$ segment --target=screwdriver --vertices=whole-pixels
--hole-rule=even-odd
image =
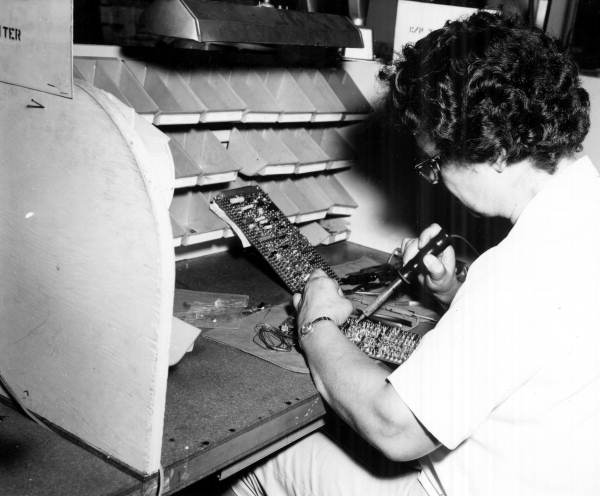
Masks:
[[[369,306],[363,310],[356,322],[359,322],[366,318],[370,317],[393,293],[403,282],[409,285],[414,277],[425,270],[425,266],[423,262],[424,257],[429,254],[437,255],[443,251],[451,242],[451,238],[443,229],[435,236],[411,259],[399,269],[399,277],[393,282],[382,292],[377,297]]]

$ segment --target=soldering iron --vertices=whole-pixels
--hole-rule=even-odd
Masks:
[[[451,242],[451,237],[443,229],[436,235],[412,258],[399,270],[399,277],[395,280],[382,292],[377,297],[368,307],[363,310],[358,318],[357,323],[369,317],[387,300],[402,283],[410,284],[417,275],[425,271],[425,267],[423,260],[426,255],[437,255],[443,251]]]

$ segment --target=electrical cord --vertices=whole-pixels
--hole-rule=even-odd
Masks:
[[[449,236],[452,238],[461,240],[462,242],[472,250],[476,257],[480,256],[481,254],[474,246],[474,245],[469,242],[466,238],[460,235],[457,234],[453,234]]]
[[[262,348],[273,351],[288,352],[292,351],[296,343],[294,328],[295,317],[289,317],[278,327],[265,323],[260,323],[255,326],[255,334],[253,338],[253,342]]]

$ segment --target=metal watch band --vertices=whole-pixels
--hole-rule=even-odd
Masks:
[[[337,325],[337,323],[330,317],[326,316],[322,316],[312,320],[312,321],[301,326],[299,330],[299,336],[303,337],[313,332],[314,330],[314,325],[322,321],[330,321]]]

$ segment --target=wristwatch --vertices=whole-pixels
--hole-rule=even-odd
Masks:
[[[325,321],[330,321],[337,325],[337,324],[333,318],[326,316],[322,316],[315,319],[310,322],[303,324],[299,330],[299,336],[304,337],[314,331],[314,327],[318,322]]]

